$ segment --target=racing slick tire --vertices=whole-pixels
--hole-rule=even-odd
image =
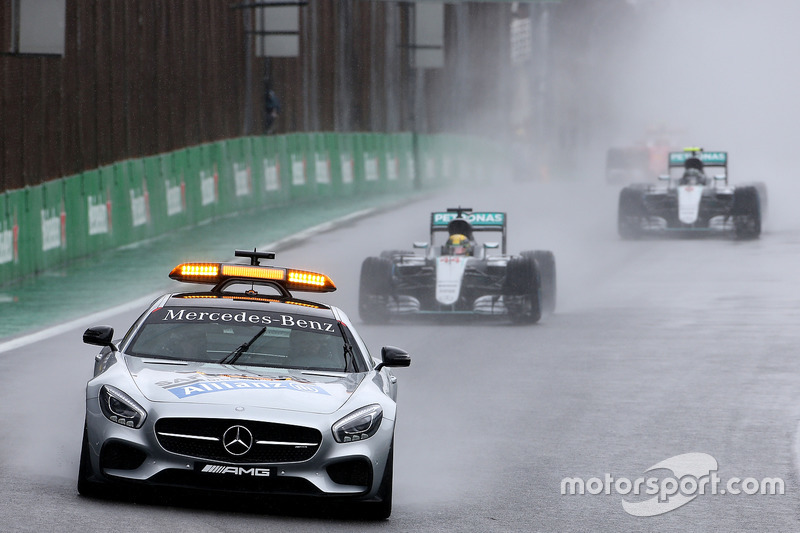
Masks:
[[[734,191],[733,205],[731,209],[731,215],[733,219],[735,234],[738,239],[755,239],[759,237],[761,232],[761,203],[758,189],[753,186],[747,186],[745,187],[737,187]]]
[[[631,186],[622,189],[619,196],[618,211],[618,233],[621,238],[626,239],[633,239],[641,237],[643,232],[641,226],[644,213],[643,195],[641,189]]]
[[[367,257],[362,264],[360,276],[359,295],[359,314],[362,321],[366,323],[376,324],[388,322],[390,316],[388,306],[391,297],[392,277],[392,263],[389,259],[381,257]]]
[[[762,182],[757,182],[752,185],[756,188],[759,198],[760,212],[762,224],[767,217],[768,209],[768,200],[766,184]]]
[[[550,251],[538,250],[536,251],[525,251],[520,254],[524,257],[532,257],[536,263],[541,277],[541,290],[542,312],[551,314],[555,311],[557,286],[556,279],[556,268],[554,254]]]
[[[101,496],[105,489],[105,484],[94,480],[94,473],[91,465],[91,461],[89,456],[88,429],[85,423],[84,427],[78,474],[77,489],[82,496],[93,497]]]
[[[503,298],[511,321],[518,324],[532,324],[539,321],[542,313],[541,289],[541,276],[534,257],[513,257],[508,262],[506,269],[506,275],[503,286]]]

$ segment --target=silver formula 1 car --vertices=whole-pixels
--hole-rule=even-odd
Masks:
[[[766,208],[766,186],[762,183],[754,183],[749,185],[731,186],[728,181],[728,152],[706,152],[699,148],[688,148],[681,152],[669,152],[669,174],[659,175],[659,184],[634,184],[623,188],[619,196],[618,213],[618,232],[621,237],[627,239],[640,237],[649,234],[695,234],[730,233],[741,239],[753,239],[759,237]],[[706,169],[714,169],[717,173],[712,176],[706,175]]]
[[[366,258],[362,264],[360,278],[359,311],[363,322],[378,323],[404,317],[455,315],[461,317],[471,316],[480,318],[503,317],[518,323],[536,323],[544,313],[551,313],[555,310],[556,290],[555,256],[549,251],[528,251],[515,256],[507,254],[506,245],[507,215],[503,212],[474,212],[470,209],[460,207],[432,213],[430,223],[430,241],[414,243],[414,248],[423,252],[388,250],[376,256]],[[476,233],[493,232],[500,234],[501,242],[477,242]],[[435,238],[443,234],[447,239],[444,244],[436,245]]]
[[[96,357],[94,375],[86,386],[86,414],[78,481],[79,493],[94,496],[110,485],[173,487],[260,494],[322,497],[354,503],[357,517],[386,518],[391,511],[397,384],[389,368],[409,366],[411,357],[399,348],[383,347],[381,362],[373,359],[345,313],[335,307],[292,297],[291,290],[325,292],[336,290],[331,280],[323,274],[258,264],[260,259],[274,259],[274,253],[237,251],[235,255],[251,258],[250,264],[218,263],[186,263],[174,268],[169,277],[182,282],[213,284],[210,291],[167,294],[153,301],[118,343],[110,326],[88,328],[83,342],[104,347]]]

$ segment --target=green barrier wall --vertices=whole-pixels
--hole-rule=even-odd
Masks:
[[[416,142],[412,134],[334,133],[296,134],[276,136],[246,137],[217,142],[135,160],[129,160],[28,188],[0,193],[0,285],[61,265],[70,260],[132,243],[231,213],[326,198],[405,193],[415,189],[435,187],[456,180],[472,181],[502,171],[507,160],[501,147],[479,139],[450,135],[418,136]]]

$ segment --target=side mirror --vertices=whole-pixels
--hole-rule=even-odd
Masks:
[[[117,349],[113,342],[114,329],[109,326],[102,325],[88,328],[83,335],[83,343],[101,346],[106,346],[110,348],[114,351]]]
[[[499,243],[495,242],[487,242],[483,244],[483,247],[486,249],[495,249],[499,248]]]
[[[414,242],[413,244],[413,248],[420,249],[427,249],[429,245],[427,242]]]
[[[713,178],[714,180],[719,181],[726,181],[727,183],[727,175],[714,175]]]
[[[662,175],[658,175],[658,180],[663,181],[669,181],[670,179],[670,175],[668,174],[660,174]]]
[[[386,346],[381,349],[382,361],[375,368],[376,372],[380,370],[384,367],[408,367],[411,363],[411,358],[407,352],[399,348],[391,346]]]

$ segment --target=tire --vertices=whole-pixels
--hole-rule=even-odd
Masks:
[[[506,275],[503,287],[503,296],[505,304],[512,322],[520,324],[533,324],[540,320],[542,311],[541,292],[541,277],[534,257],[515,257],[510,259],[506,268]]]
[[[768,210],[768,200],[766,184],[762,182],[758,182],[754,184],[754,186],[758,193],[760,209],[761,221],[763,226],[763,221],[767,218]]]
[[[384,520],[390,517],[392,509],[393,475],[393,450],[394,446],[393,441],[387,458],[386,465],[377,496],[381,500],[378,502],[371,502],[363,503],[362,514],[365,518],[372,520]]]
[[[618,207],[618,233],[621,238],[626,239],[633,239],[641,237],[643,232],[641,226],[642,221],[644,217],[644,209],[642,191],[633,187],[624,187],[620,193]]]
[[[389,259],[378,257],[368,257],[362,262],[359,290],[359,314],[362,321],[366,323],[376,324],[389,322],[389,315],[388,304],[391,297],[392,277],[392,263]]]
[[[746,187],[739,187],[734,190],[734,198],[731,213],[733,219],[735,234],[737,238],[743,240],[759,238],[761,231],[761,203],[757,187],[748,186]]]
[[[539,251],[525,252],[520,253],[524,257],[532,257],[536,263],[541,279],[541,291],[542,309],[543,313],[553,314],[555,310],[556,306],[557,285],[556,280],[556,268],[554,254],[550,251],[537,250]]]
[[[105,484],[94,480],[95,476],[91,464],[90,453],[88,441],[88,430],[85,422],[84,427],[78,474],[77,489],[82,496],[93,497],[101,496],[104,491]]]

